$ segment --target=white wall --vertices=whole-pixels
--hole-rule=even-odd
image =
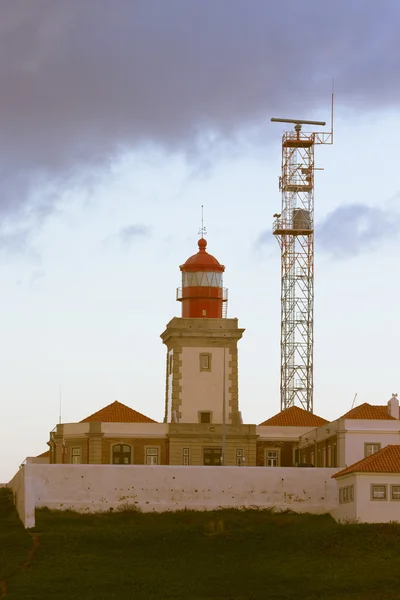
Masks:
[[[32,483],[32,476],[34,476],[35,471],[30,471],[30,468],[36,466],[40,467],[43,465],[23,465],[20,468],[8,485],[12,489],[15,496],[15,504],[19,516],[26,528],[32,528],[35,524],[35,506],[36,492]],[[42,466],[47,467],[50,465],[44,465]]]
[[[206,347],[183,347],[181,355],[182,364],[180,368],[182,389],[180,410],[181,414],[180,423],[199,423],[198,411],[211,411],[213,423],[222,423],[223,387],[224,348]],[[230,396],[229,389],[229,349],[225,349],[226,397],[226,418],[228,423]],[[200,364],[199,357],[200,353],[211,353],[211,371],[200,371]]]
[[[26,457],[24,463],[31,464],[49,464],[50,462],[50,458],[49,456],[45,457],[35,456],[37,457]]]
[[[296,512],[327,513],[331,511],[337,504],[336,482],[330,478],[338,469],[263,468],[259,467],[197,467],[93,465],[50,465],[28,464],[21,470],[25,477],[26,494],[25,503],[29,510],[18,512],[26,527],[32,527],[32,506],[63,510],[70,509],[82,512],[106,511],[133,504],[143,511],[161,511],[189,509],[211,510],[223,507],[254,507],[265,508],[274,507],[278,510],[290,509]]]
[[[385,522],[396,521],[400,522],[400,501],[394,501],[390,500],[390,485],[400,485],[400,474],[356,474],[356,492],[357,518],[362,522]],[[388,499],[384,501],[371,500],[371,484],[387,484],[388,494]]]
[[[362,459],[365,458],[365,454],[364,443],[380,443],[382,448],[388,445],[392,444],[396,445],[400,444],[400,424],[398,421],[356,420],[346,420],[345,425],[346,432],[345,437],[345,460],[344,465],[349,466]]]
[[[339,498],[339,488],[354,485],[354,501],[341,504],[339,504],[339,500],[337,506],[332,512],[332,516],[339,522],[345,523],[346,522],[356,521],[358,517],[357,516],[357,506],[356,499],[357,501],[356,479],[355,475],[352,474],[336,480],[337,486],[337,494],[338,500]]]
[[[337,521],[344,522],[351,520],[356,520],[363,523],[381,523],[395,521],[400,522],[400,501],[392,501],[390,498],[390,485],[400,485],[400,474],[379,474],[359,473],[344,476],[337,480],[337,489],[350,485],[354,485],[354,502],[339,504],[332,514]],[[383,484],[387,485],[387,500],[371,500],[371,484]]]
[[[390,444],[400,444],[400,421],[396,420],[350,419],[344,419],[342,418],[303,434],[300,439],[300,448],[304,448],[314,443],[325,440],[335,434],[337,435],[337,455],[338,465],[343,467],[351,465],[364,458],[364,443],[381,443],[382,448]]]

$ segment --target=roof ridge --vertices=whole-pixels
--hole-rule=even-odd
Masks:
[[[96,421],[96,419],[101,422],[134,422],[157,423],[153,419],[126,405],[117,400],[116,400],[111,403],[82,419],[80,423]]]
[[[340,418],[358,419],[377,420],[392,420],[396,418],[392,416],[388,413],[387,404],[371,404],[367,402],[361,404],[352,408],[341,416]]]
[[[329,422],[329,421],[296,405],[293,405],[282,410],[259,424],[259,426],[281,426],[314,427],[321,426]],[[288,420],[293,422],[287,422]]]

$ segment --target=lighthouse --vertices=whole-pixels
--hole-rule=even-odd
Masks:
[[[249,438],[248,426],[243,425],[239,408],[238,367],[238,343],[245,330],[238,327],[238,319],[227,317],[227,291],[223,286],[223,274],[226,267],[207,251],[208,245],[203,236],[198,241],[198,251],[181,264],[181,285],[177,290],[177,299],[181,304],[181,317],[173,317],[160,337],[167,348],[166,365],[165,422],[170,424],[170,464],[214,465],[221,464],[237,464],[248,446]],[[241,439],[245,433],[246,440]]]
[[[217,259],[206,251],[207,241],[203,237],[198,240],[198,252],[189,258],[180,268],[182,275],[182,287],[177,289],[177,300],[182,301],[182,317],[193,318],[219,318],[226,317],[227,311],[227,290],[222,287],[222,277],[225,267],[219,263]]]

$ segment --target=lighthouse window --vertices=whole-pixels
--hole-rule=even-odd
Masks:
[[[182,283],[183,287],[192,287],[203,286],[218,287],[222,287],[222,274],[215,272],[184,272],[182,276]]]
[[[211,354],[207,353],[201,353],[200,356],[200,371],[211,371]]]

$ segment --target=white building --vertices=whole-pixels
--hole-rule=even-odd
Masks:
[[[379,451],[333,475],[337,482],[338,488],[338,506],[333,512],[333,516],[340,522],[356,521],[368,523],[400,522],[400,445],[387,445]]]
[[[386,405],[372,405],[365,403],[354,408],[337,420],[324,424],[313,430],[301,435],[299,440],[300,456],[300,462],[313,464],[318,467],[346,467],[374,453],[390,444],[400,444],[399,401],[395,393]]]

